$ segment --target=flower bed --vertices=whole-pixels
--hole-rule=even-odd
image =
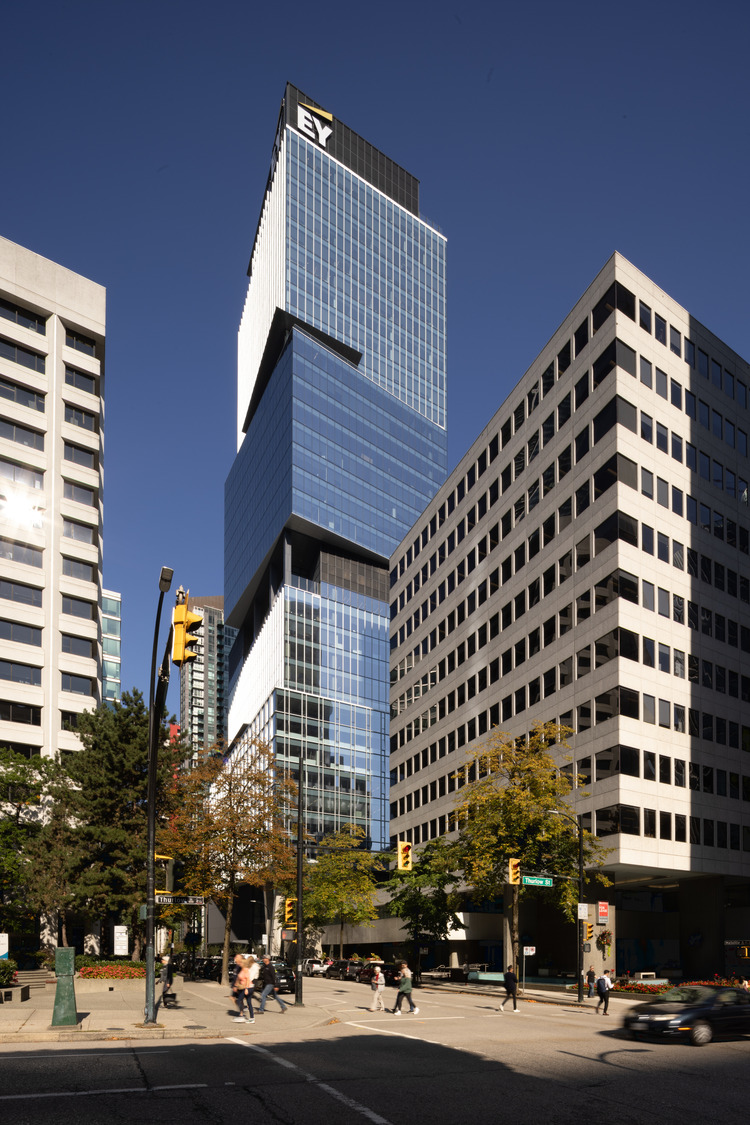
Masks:
[[[5,987],[11,987],[17,985],[17,964],[14,960],[6,959],[0,959],[0,986]]]
[[[146,972],[145,964],[141,962],[101,962],[81,967],[79,971],[80,978],[85,979],[128,980],[145,978]]]

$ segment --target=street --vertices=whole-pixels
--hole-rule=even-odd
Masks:
[[[0,1116],[15,1123],[136,1122],[220,1123],[249,1120],[260,1125],[347,1125],[359,1121],[385,1125],[460,1124],[481,1120],[555,1124],[605,1118],[609,1125],[651,1122],[670,1123],[707,1115],[724,1124],[746,1122],[750,1083],[750,1040],[716,1042],[700,1049],[681,1043],[635,1043],[621,1036],[616,1000],[607,1019],[567,1007],[520,1001],[520,1014],[498,1013],[495,997],[417,991],[418,1016],[367,1012],[371,991],[355,983],[305,979],[304,1026],[293,1006],[285,1016],[273,1005],[253,1025],[239,1024],[229,1039],[147,1042],[103,1039],[88,1046],[59,1043],[3,1044],[0,1048]],[[394,1002],[395,990],[387,989],[386,1002]]]

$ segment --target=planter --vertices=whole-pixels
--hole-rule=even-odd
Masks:
[[[29,985],[17,985],[15,986],[0,986],[0,1003],[7,1004],[21,1003],[28,1000],[30,995],[30,989]]]

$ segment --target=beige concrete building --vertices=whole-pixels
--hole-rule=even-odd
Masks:
[[[0,237],[0,743],[28,756],[76,750],[76,715],[99,704],[101,697],[101,604],[105,301],[103,287],[29,250]]]

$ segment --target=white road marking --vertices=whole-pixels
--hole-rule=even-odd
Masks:
[[[277,1064],[299,1072],[305,1079],[344,1105],[349,1109],[360,1114],[375,1125],[392,1125],[389,1121],[360,1103],[350,1098],[308,1072],[261,1046],[241,1040],[228,1038],[225,1042],[232,1042],[264,1055]]]
[[[107,1095],[116,1094],[150,1093],[157,1091],[186,1089],[207,1088],[207,1084],[203,1083],[196,1084],[166,1085],[147,1087],[115,1088],[75,1091],[63,1091],[43,1093],[34,1093],[10,1095],[0,1095],[0,1101],[52,1098]]]
[[[347,1025],[360,1028],[364,1030],[377,1032],[383,1034],[413,1040],[420,1042],[438,1046],[445,1046],[445,1044],[423,1038],[425,1037],[410,1035],[399,1031],[389,1030],[380,1026],[374,1026],[367,1024],[362,1024],[351,1021],[347,1021]]]

